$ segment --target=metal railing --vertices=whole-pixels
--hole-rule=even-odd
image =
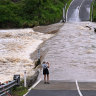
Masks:
[[[4,96],[7,95],[8,96],[8,92],[9,92],[11,88],[17,85],[20,85],[20,75],[14,75],[13,80],[14,81],[10,81],[6,84],[1,84],[0,87],[0,96]],[[10,94],[9,96],[11,96]]]

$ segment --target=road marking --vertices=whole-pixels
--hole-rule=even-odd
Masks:
[[[76,79],[76,84],[77,90],[80,96],[83,96],[80,90],[77,80]]]
[[[80,10],[80,9],[85,0],[83,0],[79,8],[79,12]]]
[[[25,96],[29,93],[31,89],[35,88],[41,81],[43,79],[40,78],[33,86],[29,88],[27,93],[24,95],[22,96]]]
[[[42,79],[40,78],[29,90],[29,91],[34,88],[40,83]]]
[[[73,1],[70,3],[68,10],[67,8],[66,17],[66,22],[67,20],[68,11],[71,5],[74,1],[75,0],[71,0]]]
[[[75,0],[73,0],[70,5],[67,11],[66,16],[66,21],[68,21],[67,18],[68,12],[70,7]],[[76,7],[79,9],[79,13],[80,13],[80,9],[85,0],[83,0],[81,4],[79,4],[81,5]]]

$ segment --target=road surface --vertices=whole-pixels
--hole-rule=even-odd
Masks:
[[[93,0],[84,0],[82,3],[81,7],[79,11],[80,20],[83,21],[88,21],[90,18],[90,8],[92,1]]]
[[[29,92],[26,96],[96,96],[96,85],[95,87],[96,83],[96,82],[79,82],[77,86],[76,82],[61,81],[50,81],[50,84],[44,84],[44,83],[42,80],[34,89]]]
[[[74,22],[87,21],[90,19],[90,7],[92,0],[73,0],[73,1],[70,6],[67,13],[67,21],[70,22]]]

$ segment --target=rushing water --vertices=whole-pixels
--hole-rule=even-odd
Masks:
[[[67,21],[70,22],[80,22],[79,13],[79,6],[75,9],[74,10],[74,11],[71,16],[69,20]]]
[[[30,54],[34,52],[42,42],[51,37],[51,35],[41,33],[37,32],[34,32],[33,29],[29,28],[25,29],[22,29],[0,30],[0,82],[3,82],[8,81],[13,79],[13,75],[18,74],[20,74],[21,78],[23,78],[24,72],[25,69],[27,73],[27,75],[33,75],[34,73],[34,69],[33,71],[34,65],[34,60],[31,60],[30,58]]]
[[[42,50],[46,50],[47,47],[49,50],[45,57],[44,61],[49,61],[50,63],[50,79],[55,80],[81,80],[85,81],[92,80],[96,80],[96,35],[93,30],[96,25],[96,24],[89,22],[83,22],[79,23],[67,23],[61,28],[56,36],[47,41],[45,45],[43,46]]]

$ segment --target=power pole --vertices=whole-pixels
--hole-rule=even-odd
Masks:
[[[94,4],[96,1],[96,0],[93,0],[91,8],[92,13],[91,11],[91,22],[93,22],[93,12]]]
[[[66,9],[67,3],[66,3],[63,9],[63,22],[66,22]]]
[[[93,20],[93,5],[92,3],[92,7],[91,12],[92,10],[91,15],[91,23]]]
[[[63,22],[65,22],[65,8],[63,8]]]

